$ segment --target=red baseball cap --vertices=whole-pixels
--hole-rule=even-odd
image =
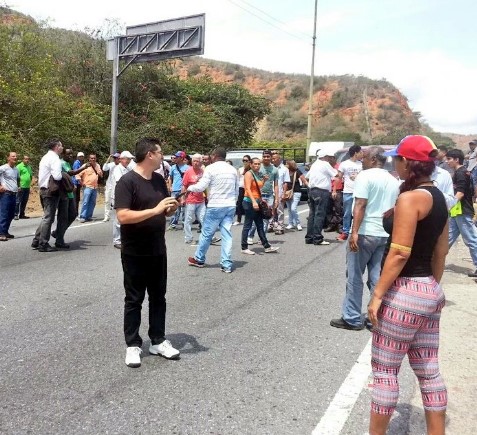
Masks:
[[[438,151],[436,146],[432,140],[429,137],[420,135],[409,135],[402,139],[395,149],[382,153],[386,156],[398,156],[405,157],[406,159],[418,161],[427,162],[433,161],[436,156]]]
[[[181,158],[185,159],[187,157],[185,152],[183,151],[179,151],[175,153],[175,157]]]

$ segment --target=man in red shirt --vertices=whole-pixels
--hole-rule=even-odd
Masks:
[[[202,192],[187,192],[187,187],[197,183],[203,175],[202,162],[202,157],[199,153],[192,156],[192,167],[186,170],[182,181],[183,183],[181,193],[185,193],[185,200],[183,196],[180,202],[185,204],[184,219],[184,223],[185,243],[194,246],[198,244],[193,239],[191,226],[193,221],[196,219],[202,224],[206,209],[204,193]]]

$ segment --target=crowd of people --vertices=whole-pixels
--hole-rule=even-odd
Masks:
[[[142,304],[147,290],[149,297],[149,353],[170,359],[178,358],[180,354],[165,337],[167,262],[165,235],[166,217],[170,217],[169,230],[177,230],[182,224],[185,244],[195,246],[195,253],[186,259],[190,266],[204,268],[210,244],[221,242],[221,271],[231,273],[234,269],[232,254],[232,226],[243,225],[241,233],[241,254],[256,255],[252,248],[256,231],[265,253],[276,253],[279,249],[268,242],[267,232],[283,235],[286,230],[303,230],[297,211],[303,185],[307,187],[309,212],[304,242],[319,246],[330,245],[322,233],[338,231],[337,240],[346,243],[346,287],[340,317],[330,321],[332,327],[355,331],[367,328],[373,332],[372,363],[374,381],[369,434],[384,434],[398,399],[399,389],[397,376],[403,359],[406,354],[420,384],[429,433],[443,433],[447,394],[438,366],[439,318],[445,299],[440,283],[448,250],[460,234],[469,250],[476,270],[467,275],[477,278],[477,230],[473,220],[475,199],[477,195],[477,141],[470,141],[470,152],[466,155],[459,149],[438,148],[425,136],[406,136],[395,149],[386,152],[379,146],[366,147],[352,146],[349,150],[350,159],[337,164],[334,156],[321,149],[305,176],[293,160],[283,162],[280,152],[264,150],[261,159],[244,155],[242,167],[237,170],[226,159],[226,150],[218,147],[209,155],[176,153],[171,164],[164,160],[159,139],[147,138],[137,141],[134,155],[127,151],[113,154],[101,167],[91,153],[86,164],[80,151],[76,156],[57,139],[47,142],[48,151],[39,162],[38,183],[43,215],[31,245],[41,253],[70,248],[63,240],[67,229],[77,217],[81,189],[83,198],[79,222],[92,220],[100,177],[109,172],[105,193],[104,223],[114,214],[113,246],[120,249],[125,288],[124,331],[127,347],[125,363],[131,367],[141,366],[142,340],[139,334]],[[12,239],[9,229],[12,219],[28,219],[25,213],[33,175],[28,155],[17,165],[17,153],[9,152],[6,165],[0,166],[0,242]],[[367,316],[362,315],[364,276],[366,272],[370,299]],[[398,179],[383,168],[388,156],[392,156]],[[198,223],[199,239],[194,241],[192,225]],[[55,246],[49,244],[50,236],[55,237]],[[50,230],[57,216],[56,230]],[[285,206],[289,211],[286,225]]]

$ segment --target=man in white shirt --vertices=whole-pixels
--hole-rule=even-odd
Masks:
[[[104,163],[102,168],[103,174],[108,173],[108,178],[105,186],[104,203],[104,217],[103,222],[109,221],[110,217],[111,206],[110,208],[111,200],[112,188],[112,176],[114,168],[119,164],[120,153],[116,151],[113,155],[109,156],[106,162]]]
[[[290,183],[290,177],[288,168],[284,165],[279,152],[277,151],[272,151],[272,163],[278,170],[278,204],[276,210],[276,215],[273,223],[273,227],[275,234],[284,234],[284,214],[285,198],[283,197],[284,193],[288,188],[288,183]]]
[[[51,234],[51,227],[54,221],[60,197],[59,194],[59,184],[62,177],[62,167],[60,157],[63,151],[63,145],[59,139],[52,139],[47,143],[48,151],[42,158],[39,165],[38,185],[40,189],[40,198],[44,213],[43,217],[37,229],[31,245],[33,249],[38,249],[39,252],[50,252],[57,251],[57,248],[50,246],[49,241]],[[50,183],[50,177],[53,179]]]
[[[202,178],[195,184],[188,186],[187,192],[202,192],[208,189],[208,202],[198,246],[194,256],[188,258],[189,265],[201,268],[205,266],[206,254],[216,230],[219,229],[222,237],[221,250],[221,270],[226,273],[231,273],[233,264],[231,257],[232,251],[232,239],[231,228],[235,212],[236,204],[239,188],[239,181],[237,172],[235,168],[229,164],[225,162],[226,152],[224,148],[217,148],[211,155],[211,159],[213,163],[205,168]]]
[[[331,181],[337,174],[337,170],[330,166],[329,159],[333,157],[330,153],[325,150],[319,150],[317,154],[317,159],[312,165],[307,175],[309,182],[309,200],[308,198],[309,212],[307,230],[305,237],[305,244],[324,245],[329,245],[330,243],[324,240],[322,233],[324,221],[325,221],[327,207],[331,192]]]
[[[354,181],[359,172],[362,170],[362,165],[361,161],[363,154],[359,145],[354,145],[350,147],[348,152],[351,157],[347,160],[341,162],[338,168],[338,179],[344,179],[343,198],[343,229],[341,234],[337,238],[338,241],[346,241],[351,228],[352,214],[353,195]]]
[[[467,170],[470,172],[471,178],[473,182],[474,188],[474,197],[477,197],[477,139],[476,139],[469,142],[469,146],[470,150],[468,154],[465,157],[465,161],[467,164],[464,163],[464,166],[467,166]]]
[[[114,209],[115,197],[116,184],[121,178],[124,175],[132,170],[134,166],[130,164],[134,156],[128,151],[123,151],[119,156],[119,164],[114,167],[113,171],[110,175],[111,183],[111,195],[110,202],[108,205],[109,207]],[[113,224],[113,246],[118,249],[121,249],[121,243],[120,224],[117,218],[117,214],[115,213]]]

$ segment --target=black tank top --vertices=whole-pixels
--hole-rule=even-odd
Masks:
[[[411,255],[406,263],[399,276],[404,277],[421,277],[432,276],[432,271],[431,262],[435,245],[445,226],[448,218],[448,212],[444,196],[440,190],[434,186],[422,186],[418,188],[428,191],[432,195],[433,201],[432,207],[428,215],[423,219],[418,221],[412,247]],[[382,267],[388,254],[391,241],[394,216],[383,217],[383,225],[384,229],[390,236],[388,239],[382,262]]]

